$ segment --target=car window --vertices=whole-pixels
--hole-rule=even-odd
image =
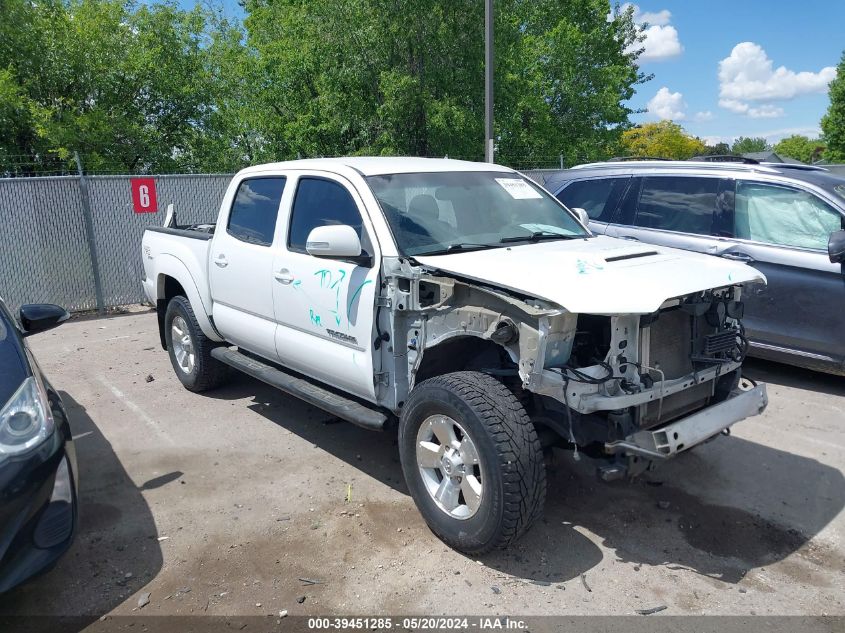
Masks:
[[[569,208],[584,208],[591,219],[602,222],[610,222],[620,196],[629,179],[627,176],[618,178],[599,178],[572,182],[557,194],[557,198]]]
[[[362,234],[362,219],[356,204],[349,192],[345,187],[335,181],[313,177],[300,178],[295,197],[291,216],[288,243],[289,250],[305,252],[307,237],[314,228],[327,225],[348,225],[355,229],[360,239]]]
[[[735,209],[735,233],[737,238],[785,246],[826,250],[830,234],[843,228],[842,216],[833,208],[811,193],[789,187],[753,182],[741,181],[737,183]]]
[[[381,207],[400,252],[407,255],[442,255],[451,249],[476,248],[505,248],[512,244],[540,239],[565,239],[590,237],[585,230],[560,202],[541,189],[532,181],[512,172],[500,171],[482,172],[459,171],[455,172],[427,172],[373,175],[366,179]]]
[[[234,237],[246,242],[267,246],[272,244],[280,203],[286,180],[284,177],[270,177],[243,180],[238,187],[228,220],[227,232]]]
[[[636,226],[705,235],[712,235],[719,183],[719,178],[699,177],[656,176],[658,177],[644,177],[634,220]]]

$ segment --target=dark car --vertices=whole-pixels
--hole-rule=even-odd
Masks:
[[[74,537],[77,520],[76,458],[67,416],[59,395],[46,379],[25,342],[24,337],[56,326],[70,317],[64,309],[50,304],[24,305],[17,323],[0,299],[0,592],[4,592],[36,574],[50,568],[69,547]]]
[[[744,324],[752,355],[845,376],[845,231],[845,180],[820,167],[774,163],[752,164],[693,161],[636,161],[588,164],[546,176],[545,186],[569,207],[586,209],[592,231],[610,236],[696,251],[747,263],[765,274],[769,283],[752,288],[743,298],[745,306]]]

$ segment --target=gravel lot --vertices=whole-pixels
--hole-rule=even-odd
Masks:
[[[215,392],[197,396],[181,388],[158,341],[155,314],[146,312],[101,319],[77,320],[30,340],[33,350],[70,409],[80,466],[80,525],[74,546],[51,572],[0,598],[0,614],[104,615],[137,613],[139,595],[151,593],[140,614],[276,615],[282,608],[293,614],[625,614],[665,604],[664,614],[845,614],[845,480],[845,379],[762,362],[748,362],[747,375],[769,383],[770,406],[764,415],[738,424],[732,436],[709,443],[634,482],[598,483],[588,459],[575,464],[569,452],[557,451],[549,473],[548,503],[544,520],[513,548],[474,560],[446,548],[427,530],[404,487],[393,435],[363,431],[244,376]]]

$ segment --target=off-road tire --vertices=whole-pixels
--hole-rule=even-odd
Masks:
[[[509,389],[494,377],[478,372],[464,371],[434,377],[415,386],[400,416],[398,442],[402,467],[407,485],[413,498],[429,528],[444,542],[455,549],[470,555],[479,555],[492,549],[506,547],[525,533],[542,513],[546,490],[546,475],[542,449],[535,428],[521,403]],[[416,448],[419,427],[431,415],[447,415],[465,428],[473,440],[484,475],[482,483],[484,490],[478,510],[468,519],[454,518],[437,505],[425,485],[417,463]]]
[[[226,381],[230,374],[229,367],[211,356],[211,350],[221,345],[208,338],[203,332],[198,323],[194,312],[188,299],[180,295],[171,299],[167,306],[164,322],[164,329],[169,356],[175,373],[177,377],[186,389],[193,392],[200,392],[220,386]],[[193,370],[187,374],[179,365],[175,355],[172,339],[172,323],[177,316],[181,316],[186,324],[193,343],[195,360]]]

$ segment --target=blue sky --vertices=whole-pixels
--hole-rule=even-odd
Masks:
[[[650,112],[633,117],[637,123],[671,118],[683,125],[688,131],[710,142],[731,141],[738,136],[763,136],[772,142],[794,133],[812,136],[820,134],[819,122],[829,103],[826,88],[845,47],[845,0],[806,0],[801,3],[787,0],[642,0],[635,5],[638,18],[649,23],[646,53],[641,59],[642,71],[655,74],[651,81],[641,86],[629,105],[634,108],[648,108]],[[211,0],[211,4],[221,4],[229,17],[243,17],[243,11],[234,0]],[[184,7],[192,6],[195,0],[179,0]]]
[[[809,0],[800,3],[783,0],[650,0],[638,3],[639,16],[649,18],[652,24],[645,50],[653,49],[653,58],[643,61],[642,70],[654,74],[654,79],[641,87],[631,104],[638,108],[651,106],[649,113],[636,116],[637,121],[654,121],[668,115],[677,120],[690,132],[711,141],[724,140],[729,142],[737,136],[766,136],[771,142],[793,133],[819,134],[819,121],[829,105],[826,88],[845,47],[845,3],[840,0]]]

